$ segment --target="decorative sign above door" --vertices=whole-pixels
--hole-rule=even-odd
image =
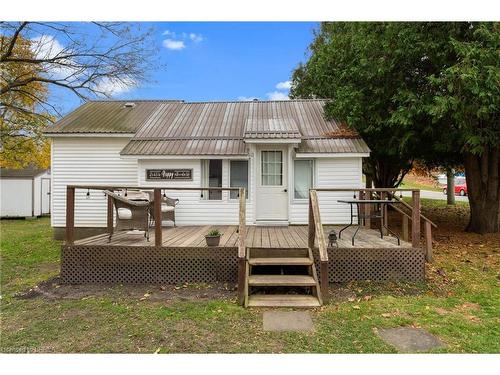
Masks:
[[[146,169],[146,180],[193,180],[193,169]]]

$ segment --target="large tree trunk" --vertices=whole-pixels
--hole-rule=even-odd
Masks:
[[[500,232],[500,199],[499,166],[499,149],[486,149],[482,155],[475,155],[468,153],[465,156],[465,165],[467,186],[470,208],[470,219],[466,230],[478,233],[496,233]]]
[[[446,174],[447,176],[447,204],[450,205],[455,205],[455,181],[454,170],[451,168],[447,168]]]

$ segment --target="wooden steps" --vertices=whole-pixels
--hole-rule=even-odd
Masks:
[[[279,258],[252,258],[248,260],[250,265],[254,266],[265,265],[293,265],[297,266],[300,265],[307,266],[312,265],[313,261],[306,257],[281,257],[283,258],[277,257]]]
[[[262,248],[248,248],[247,253],[245,295],[245,306],[256,307],[317,307],[322,305],[320,290],[313,257],[310,249],[304,248],[293,249],[279,248],[266,249]]]
[[[278,294],[271,294],[267,295],[253,295],[249,296],[248,306],[253,307],[317,307],[321,306],[320,302],[315,296],[309,295],[300,295]]]
[[[278,287],[283,286],[301,286],[305,287],[310,286],[315,286],[316,282],[312,276],[300,275],[251,275],[248,280],[249,286],[274,286]]]

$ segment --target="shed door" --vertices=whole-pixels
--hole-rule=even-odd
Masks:
[[[41,181],[41,215],[50,214],[50,190],[51,180],[49,179],[42,178]]]
[[[256,193],[257,207],[257,220],[268,221],[288,221],[288,189],[287,184],[288,180],[287,173],[288,168],[287,163],[287,149],[283,148],[263,148],[258,152],[259,158],[257,172],[257,189]]]

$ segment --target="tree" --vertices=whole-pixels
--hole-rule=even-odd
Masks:
[[[446,41],[446,37],[452,29],[454,34],[461,34],[466,27],[462,24],[404,23],[323,23],[310,47],[311,55],[308,61],[293,72],[291,97],[318,97],[332,99],[324,108],[327,117],[336,119],[357,130],[371,149],[371,156],[362,166],[367,179],[372,179],[376,187],[389,187],[398,186],[416,158],[428,154],[449,152],[449,143],[436,147],[435,140],[443,136],[441,124],[432,123],[421,101],[427,97],[433,97],[436,88],[429,84],[428,77],[439,72],[441,65],[451,59],[452,52]],[[438,121],[448,121],[444,117]]]
[[[42,133],[45,126],[61,115],[61,108],[56,104],[53,95],[71,93],[83,101],[98,97],[111,97],[117,93],[123,92],[147,79],[150,71],[156,67],[154,56],[156,51],[151,30],[143,31],[138,25],[123,23],[78,23],[0,22],[0,99],[2,164],[9,155],[13,156],[17,153],[46,149],[43,140]],[[27,160],[38,160],[38,158],[29,156]],[[20,160],[11,160],[16,165]]]
[[[428,107],[430,113],[438,122],[443,118],[452,118],[451,124],[447,129],[448,134],[457,134],[457,146],[464,156],[466,176],[471,214],[467,229],[479,233],[500,232],[500,126],[499,119],[500,97],[500,23],[482,23],[480,24],[470,24],[471,33],[466,40],[451,39],[450,43],[457,55],[455,63],[447,67],[431,79],[437,88],[438,93]]]

